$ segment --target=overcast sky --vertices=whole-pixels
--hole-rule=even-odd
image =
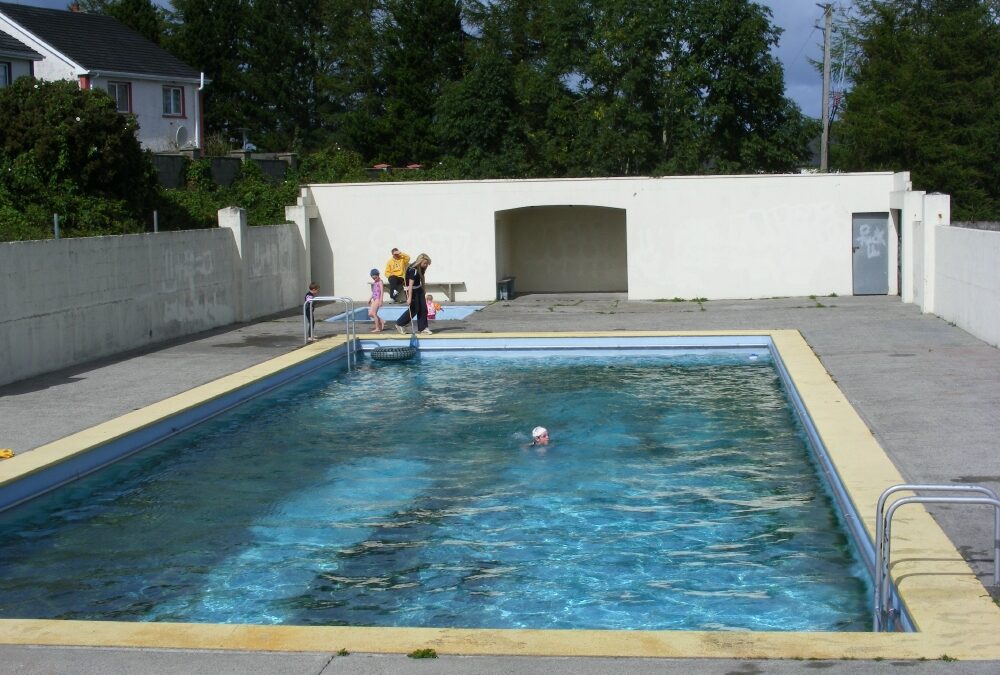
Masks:
[[[822,32],[821,28],[823,10],[812,0],[756,0],[771,9],[773,23],[784,30],[775,53],[784,66],[787,95],[800,106],[805,114],[816,118],[820,115],[822,86],[821,75],[809,64],[809,59],[820,60],[822,56]],[[70,0],[6,0],[22,4],[59,9],[66,9]],[[851,0],[828,0],[836,6],[850,5]],[[158,4],[165,5],[168,0],[158,0]]]

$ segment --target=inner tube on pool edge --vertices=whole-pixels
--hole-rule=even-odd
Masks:
[[[402,346],[398,347],[395,346],[391,347],[377,347],[372,350],[371,355],[374,360],[391,361],[406,360],[415,356],[417,351],[415,347],[411,346]]]

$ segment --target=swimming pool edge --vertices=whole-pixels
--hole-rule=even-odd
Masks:
[[[894,524],[893,575],[905,604],[921,632],[915,634],[656,631],[555,631],[459,629],[267,626],[0,619],[0,644],[280,651],[326,651],[343,648],[353,652],[402,653],[429,646],[444,654],[566,656],[630,656],[710,658],[846,659],[857,658],[931,659],[943,656],[973,660],[1000,658],[1000,611],[950,541],[921,505],[901,510]],[[885,486],[906,482],[799,332],[794,330],[731,330],[727,331],[648,331],[501,333],[421,336],[421,340],[436,340],[601,337],[766,336],[773,342],[869,536],[874,531],[874,503]],[[75,454],[181,411],[190,409],[289,369],[309,368],[310,359],[327,358],[345,342],[335,337],[297,350],[15,457],[28,469],[61,453]],[[0,462],[0,486],[6,484],[5,472],[18,467]],[[406,336],[380,336],[380,340],[410,339]],[[39,453],[32,462],[23,461]]]

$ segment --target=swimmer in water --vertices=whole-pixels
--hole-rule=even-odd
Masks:
[[[532,431],[532,446],[539,446],[548,445],[549,441],[549,434],[546,428],[537,425]]]

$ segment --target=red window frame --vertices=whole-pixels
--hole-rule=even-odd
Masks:
[[[132,103],[132,88],[130,82],[116,81],[108,81],[107,86],[107,91],[115,101],[116,109],[119,113],[123,113],[127,114],[132,112],[133,108]],[[126,100],[125,99],[126,109],[119,107],[120,102],[117,93],[117,88],[124,87]],[[111,89],[112,85],[116,88],[116,92],[112,93]]]
[[[163,97],[163,117],[180,118],[184,118],[186,109],[185,92],[183,86],[166,85],[162,87]],[[177,112],[167,110],[167,105],[169,100],[172,108],[173,100],[173,96],[167,92],[180,91],[179,102],[180,110]]]

